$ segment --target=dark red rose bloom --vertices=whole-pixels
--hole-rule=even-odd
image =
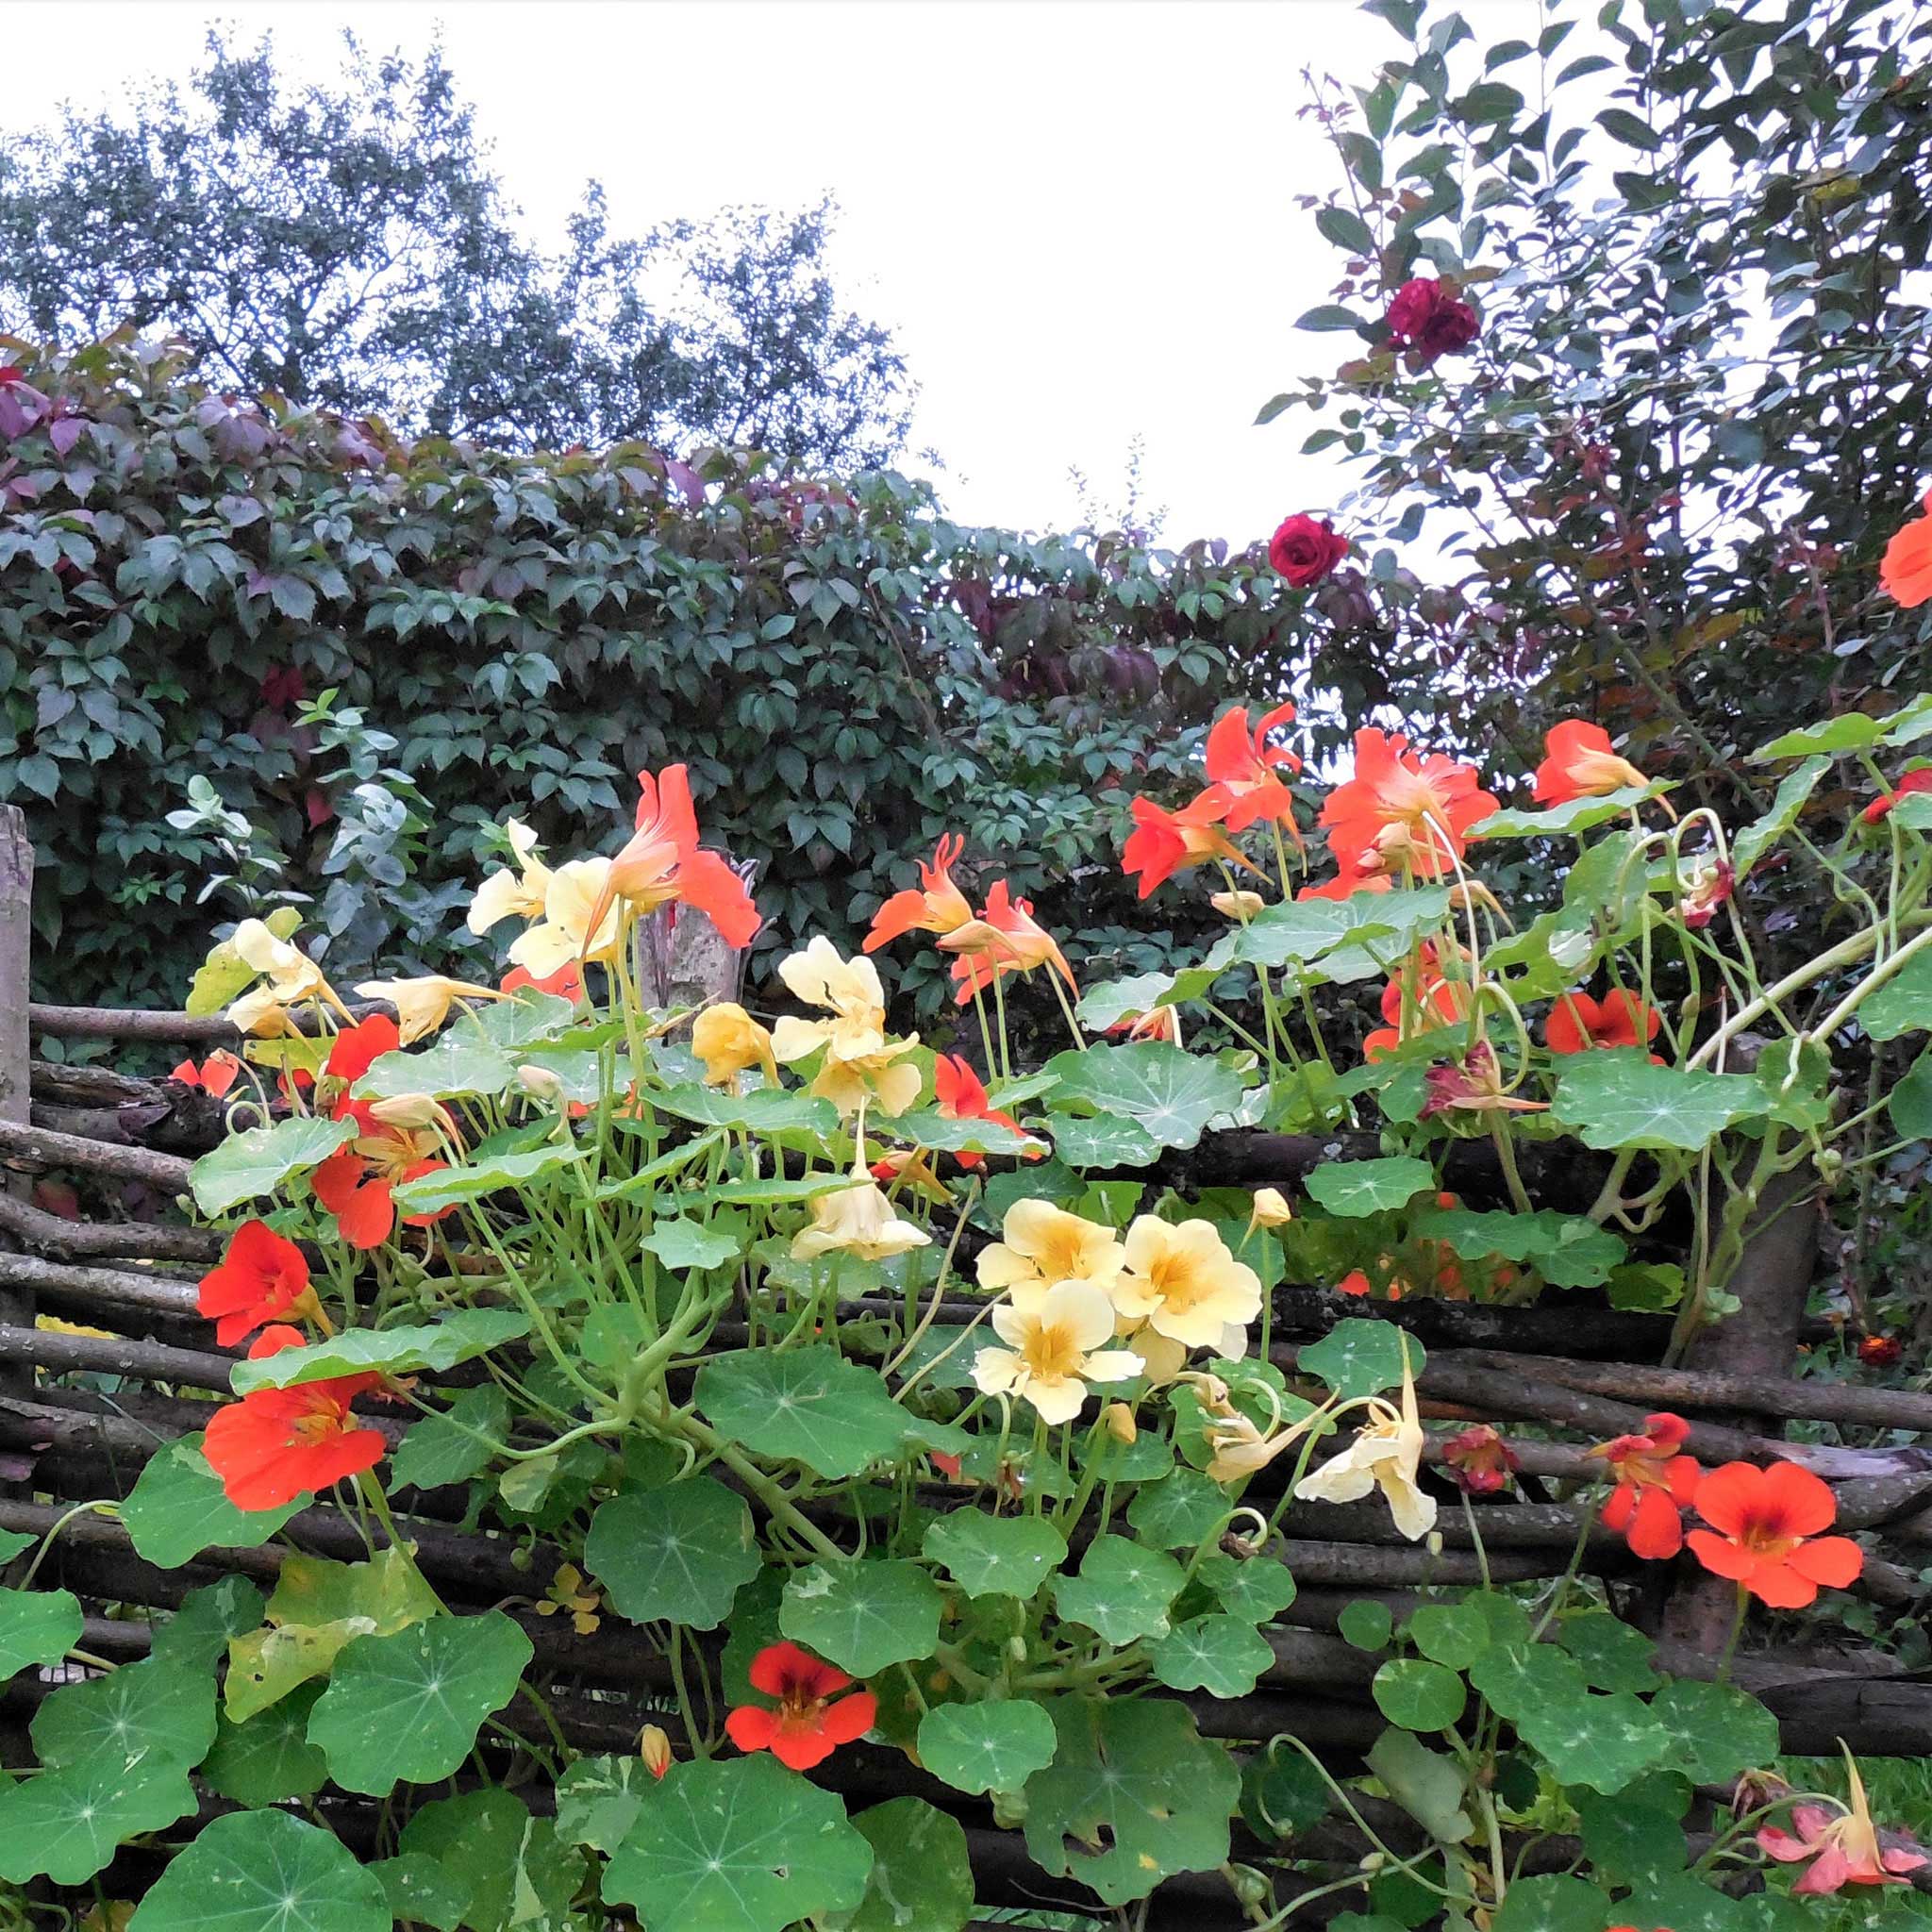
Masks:
[[[1481,333],[1478,319],[1471,305],[1451,293],[1439,279],[1419,276],[1403,284],[1391,300],[1385,320],[1396,345],[1415,350],[1425,363],[1467,348]]]
[[[1275,530],[1269,547],[1269,560],[1275,572],[1293,588],[1305,589],[1325,578],[1349,552],[1349,541],[1335,531],[1330,523],[1303,512],[1288,516]]]

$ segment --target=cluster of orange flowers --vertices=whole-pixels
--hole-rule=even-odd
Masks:
[[[1619,1437],[1588,1452],[1606,1464],[1616,1484],[1601,1516],[1606,1526],[1624,1536],[1633,1553],[1645,1559],[1668,1560],[1687,1546],[1704,1567],[1774,1608],[1802,1608],[1814,1602],[1820,1587],[1846,1588],[1861,1574],[1864,1552],[1849,1537],[1822,1535],[1836,1520],[1836,1500],[1827,1483],[1792,1461],[1778,1461],[1764,1469],[1740,1460],[1706,1474],[1683,1450],[1690,1427],[1681,1417],[1663,1411],[1646,1418],[1646,1432]],[[1685,1511],[1693,1511],[1707,1526],[1683,1529]]]

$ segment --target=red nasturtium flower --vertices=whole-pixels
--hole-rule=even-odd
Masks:
[[[1465,349],[1477,339],[1481,329],[1474,309],[1437,278],[1417,277],[1405,282],[1391,298],[1385,319],[1394,342],[1416,352],[1425,364],[1441,356]]]
[[[1350,541],[1337,532],[1328,521],[1302,512],[1287,516],[1275,530],[1269,545],[1269,560],[1273,569],[1291,587],[1304,590],[1326,577],[1349,552]]]
[[[1073,971],[1057,942],[1034,919],[1031,901],[1012,898],[1006,880],[993,883],[982,912],[965,924],[938,938],[938,949],[956,955],[949,973],[956,984],[956,1002],[962,1006],[999,978],[1048,965],[1077,991]]]
[[[202,1453],[222,1482],[229,1503],[248,1511],[273,1508],[375,1467],[385,1452],[385,1440],[377,1430],[357,1425],[349,1404],[380,1383],[379,1374],[370,1372],[277,1389],[257,1390],[215,1412],[206,1429]],[[256,1339],[248,1353],[252,1360],[303,1345],[304,1338],[293,1327],[271,1326]]]
[[[964,849],[963,836],[944,835],[938,841],[931,862],[920,861],[921,890],[905,889],[890,897],[875,913],[862,946],[870,954],[908,931],[922,930],[944,935],[967,924],[974,917],[970,904],[951,876],[951,867],[958,862]]]
[[[1441,1459],[1448,1465],[1458,1487],[1470,1494],[1492,1493],[1504,1488],[1520,1466],[1517,1457],[1494,1427],[1476,1424],[1446,1439],[1441,1446]]]
[[[1711,1528],[1691,1530],[1685,1541],[1706,1569],[1734,1581],[1774,1608],[1801,1608],[1814,1602],[1820,1587],[1847,1588],[1861,1573],[1865,1554],[1851,1538],[1819,1535],[1836,1521],[1836,1500],[1828,1484],[1793,1462],[1778,1461],[1766,1470],[1742,1461],[1726,1464],[1706,1476],[1695,1492],[1694,1508]]]
[[[788,1641],[759,1650],[747,1669],[752,1688],[778,1702],[775,1710],[758,1706],[740,1706],[726,1715],[726,1735],[744,1752],[770,1750],[779,1761],[794,1771],[808,1771],[824,1760],[840,1745],[856,1740],[874,1724],[877,1698],[868,1690],[842,1696],[855,1680]]]
[[[1647,1559],[1663,1560],[1676,1556],[1684,1545],[1681,1512],[1697,1495],[1702,1474],[1694,1458],[1681,1453],[1690,1425],[1674,1413],[1660,1412],[1646,1417],[1646,1433],[1618,1437],[1586,1453],[1606,1462],[1617,1484],[1602,1511],[1601,1522],[1613,1532],[1624,1534],[1633,1554]]]
[[[673,765],[655,777],[647,772],[637,774],[641,792],[633,835],[611,862],[605,890],[584,923],[584,932],[596,935],[614,899],[623,899],[635,911],[645,914],[672,902],[686,904],[706,914],[729,945],[742,949],[755,936],[762,924],[742,880],[721,855],[701,848],[686,766]]]
[[[1649,783],[1642,773],[1612,750],[1609,736],[1601,726],[1580,720],[1559,722],[1546,736],[1546,757],[1535,773],[1534,796],[1539,805],[1555,806],[1627,788],[1641,789]]]
[[[1867,1335],[1858,1342],[1857,1352],[1859,1361],[1866,1366],[1880,1369],[1895,1366],[1903,1357],[1903,1345],[1896,1337],[1884,1335]]]
[[[328,1324],[313,1293],[308,1263],[299,1246],[257,1219],[249,1221],[232,1234],[221,1260],[199,1283],[198,1310],[216,1324],[216,1342],[223,1347],[236,1345],[257,1328],[291,1315],[313,1321],[326,1332]]]
[[[1295,707],[1290,702],[1268,711],[1251,729],[1245,705],[1224,713],[1211,728],[1206,745],[1206,768],[1211,793],[1220,799],[1228,831],[1240,832],[1257,823],[1274,821],[1294,829],[1294,799],[1279,774],[1298,774],[1303,762],[1292,751],[1269,743],[1273,731],[1295,719]]]
[[[1266,876],[1236,848],[1217,822],[1225,808],[1225,800],[1211,787],[1177,811],[1172,811],[1143,796],[1136,796],[1129,807],[1135,826],[1123,850],[1123,872],[1130,877],[1140,874],[1139,898],[1145,900],[1162,883],[1178,872],[1210,861],[1241,866],[1259,876]]]
[[[1583,992],[1569,992],[1558,998],[1544,1023],[1544,1041],[1552,1054],[1570,1055],[1596,1048],[1621,1048],[1646,1045],[1657,1037],[1662,1016],[1619,988],[1607,993],[1601,1002]]]
[[[1877,1885],[1910,1883],[1907,1874],[1931,1863],[1924,1851],[1897,1835],[1888,1834],[1890,1844],[1882,1840],[1874,1821],[1858,1768],[1847,1748],[1845,1752],[1851,1801],[1841,1815],[1811,1803],[1793,1806],[1790,1816],[1796,1836],[1772,1825],[1757,1832],[1757,1842],[1769,1857],[1782,1863],[1814,1862],[1791,1888],[1794,1894],[1817,1895],[1836,1892],[1848,1884]]]
[[[1392,1052],[1406,1041],[1441,1027],[1468,1021],[1473,1008],[1472,990],[1467,982],[1424,977],[1411,999],[1407,997],[1401,977],[1391,978],[1385,987],[1380,1003],[1384,1025],[1370,1032],[1362,1041],[1363,1060],[1372,1061]]]
[[[192,1058],[185,1059],[171,1070],[169,1077],[190,1088],[205,1091],[212,1098],[222,1098],[232,1088],[242,1070],[242,1062],[236,1055],[225,1049],[216,1049],[198,1067]]]
[[[513,967],[499,982],[499,991],[508,996],[527,988],[541,992],[580,1001],[585,996],[581,963],[569,961],[553,973],[541,978],[523,966]]]
[[[1860,815],[1862,822],[1869,824],[1878,823],[1888,816],[1902,799],[1907,796],[1932,791],[1932,766],[1924,766],[1907,772],[1901,777],[1895,790],[1882,793],[1864,808]]]
[[[991,1108],[987,1089],[971,1065],[961,1055],[944,1055],[935,1058],[934,1075],[936,1110],[943,1118],[982,1120],[1005,1126],[1019,1134],[1024,1131],[1010,1114]],[[971,1150],[959,1152],[954,1156],[961,1168],[973,1169],[984,1166],[984,1156]]]
[[[1468,830],[1496,809],[1494,797],[1482,791],[1476,771],[1438,754],[1424,758],[1411,750],[1407,738],[1368,727],[1355,734],[1355,774],[1332,792],[1319,814],[1342,874],[1362,885],[1371,877],[1397,873],[1406,865],[1419,877],[1435,878],[1449,871],[1466,848]]]
[[[1904,608],[1914,608],[1932,599],[1932,491],[1928,491],[1924,505],[1926,514],[1903,525],[1890,541],[1880,563],[1880,587]]]
[[[342,1239],[359,1251],[381,1246],[392,1232],[396,1217],[391,1195],[394,1185],[442,1168],[441,1144],[433,1132],[394,1125],[376,1118],[369,1102],[344,1098],[335,1109],[335,1119],[354,1121],[358,1130],[357,1138],[323,1161],[314,1171],[310,1183],[317,1202],[336,1217]],[[425,1225],[450,1210],[405,1217],[408,1225]]]
[[[387,1014],[373,1014],[335,1035],[324,1071],[325,1075],[350,1085],[364,1075],[377,1058],[401,1046],[399,1024]]]

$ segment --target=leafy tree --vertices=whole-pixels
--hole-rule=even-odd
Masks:
[[[796,463],[854,465],[883,460],[902,444],[912,393],[889,331],[844,307],[824,261],[836,208],[828,201],[788,216],[743,208],[628,238],[611,234],[601,191],[590,183],[562,249],[547,254],[524,240],[473,118],[441,56],[371,58],[350,36],[335,80],[295,83],[277,71],[270,40],[244,51],[213,33],[189,89],[149,87],[121,114],[66,112],[0,155],[0,325],[20,334],[93,339],[125,323],[187,338],[220,386],[388,418],[403,429],[536,447],[629,441],[754,443]]]

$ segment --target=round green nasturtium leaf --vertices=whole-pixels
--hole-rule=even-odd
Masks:
[[[1494,1922],[1494,1932],[1599,1932],[1614,1914],[1607,1895],[1582,1879],[1559,1874],[1530,1877],[1512,1883]]]
[[[1466,1706],[1466,1691],[1461,1676],[1441,1665],[1420,1657],[1387,1661],[1376,1672],[1371,1690],[1380,1712],[1392,1724],[1414,1732],[1434,1732],[1454,1726]]]
[[[1672,1746],[1671,1733],[1640,1699],[1628,1692],[1603,1694],[1588,1691],[1556,1700],[1516,1720],[1520,1737],[1544,1757],[1553,1775],[1565,1785],[1584,1785],[1607,1795],[1621,1791],[1645,1771],[1664,1760]]]
[[[499,1045],[479,1036],[475,1028],[454,1028],[427,1045],[412,1050],[391,1050],[374,1060],[353,1090],[358,1099],[391,1099],[418,1093],[440,1097],[472,1093],[492,1095],[503,1093],[514,1079],[514,1067]]]
[[[1196,1568],[1196,1578],[1215,1594],[1224,1611],[1254,1624],[1267,1623],[1290,1607],[1296,1597],[1295,1580],[1284,1563],[1264,1555],[1243,1559],[1219,1550],[1204,1558]]]
[[[1149,1041],[1117,1045],[1098,1044],[1056,1056],[1044,1070],[1057,1078],[1052,1099],[1057,1112],[1078,1111],[1130,1121],[1159,1147],[1192,1148],[1211,1120],[1241,1108],[1245,1086],[1239,1073],[1216,1060],[1187,1052],[1168,1042]]]
[[[1380,1393],[1401,1385],[1406,1356],[1409,1375],[1420,1376],[1425,1364],[1425,1352],[1420,1341],[1390,1322],[1353,1318],[1339,1323],[1325,1337],[1298,1350],[1298,1366],[1303,1372],[1319,1376],[1339,1396],[1354,1398]]]
[[[460,1391],[445,1413],[428,1415],[412,1424],[391,1459],[391,1474],[394,1486],[430,1489],[467,1481],[487,1469],[498,1448],[507,1441],[509,1404],[504,1391],[491,1382]]]
[[[155,1628],[150,1654],[159,1660],[177,1663],[198,1671],[211,1672],[233,1639],[260,1625],[266,1605],[260,1591],[245,1577],[231,1575],[189,1592],[176,1611]]]
[[[924,1555],[943,1566],[971,1597],[999,1593],[1025,1600],[1033,1596],[1041,1585],[1067,1557],[1067,1544],[1059,1531],[1042,1518],[1030,1516],[997,1517],[964,1507],[936,1519],[924,1532]]]
[[[1607,1150],[1674,1150],[1697,1152],[1736,1121],[1766,1109],[1766,1089],[1754,1075],[1654,1064],[1643,1051],[1617,1048],[1566,1057],[1552,1107],[1551,1119],[1576,1131],[1588,1147]]]
[[[861,1812],[850,1821],[874,1850],[874,1862],[863,1898],[855,1913],[826,1915],[827,1932],[958,1932],[974,1915],[975,1896],[964,1829],[957,1820],[922,1799],[903,1796]]]
[[[1776,1719],[1759,1700],[1731,1686],[1680,1679],[1668,1682],[1649,1703],[1649,1715],[1668,1734],[1668,1748],[1661,1760],[1694,1784],[1722,1784],[1747,1769],[1769,1766],[1779,1753],[1779,1733]]]
[[[216,1819],[169,1862],[130,1920],[129,1932],[206,1932],[214,1925],[225,1932],[390,1932],[392,1919],[381,1885],[331,1833],[278,1810],[243,1811]]]
[[[568,1767],[556,1786],[556,1827],[561,1840],[608,1854],[619,1844],[633,1825],[645,1790],[657,1780],[640,1756],[600,1756],[578,1758]]]
[[[1688,1802],[1688,1788],[1667,1773],[1653,1773],[1611,1798],[1582,1789],[1572,1795],[1581,1821],[1583,1841],[1591,1872],[1602,1880],[1625,1886],[1684,1870],[1689,1858],[1683,1820]]]
[[[1031,1702],[1008,1701],[935,1706],[920,1721],[917,1739],[919,1760],[932,1774],[957,1789],[974,1793],[1018,1790],[1033,1774],[1051,1763],[1057,1743],[1055,1726],[1044,1707]]]
[[[1388,1605],[1374,1599],[1357,1599],[1344,1606],[1338,1616],[1338,1628],[1344,1641],[1356,1648],[1366,1651],[1377,1651],[1387,1647],[1392,1635],[1393,1618]]]
[[[80,1641],[83,1622],[79,1600],[66,1590],[19,1590],[0,1588],[0,1680],[23,1669],[57,1663]]]
[[[1216,1870],[1229,1856],[1230,1818],[1240,1796],[1240,1774],[1224,1748],[1201,1739],[1185,1706],[1165,1700],[1101,1701],[1062,1697],[1047,1706],[1058,1738],[1054,1762],[1030,1777],[1024,1790],[1026,1843],[1032,1858],[1050,1875],[1074,1878],[1112,1906],[1143,1897],[1163,1878],[1180,1871]]]
[[[892,1664],[930,1657],[936,1645],[943,1595],[927,1574],[910,1560],[853,1560],[833,1564],[815,1564],[794,1574],[786,1581],[778,1623],[783,1635],[856,1677],[868,1677]]]
[[[37,1539],[29,1533],[0,1529],[0,1564],[6,1563],[31,1546]]]
[[[305,1684],[275,1704],[239,1724],[221,1714],[217,1738],[200,1771],[212,1790],[243,1806],[260,1807],[312,1795],[328,1780],[327,1761],[321,1750],[307,1740],[308,1717],[323,1687]]]
[[[617,1612],[636,1623],[665,1619],[697,1630],[711,1630],[725,1620],[741,1588],[758,1573],[760,1565],[751,1512],[743,1498],[708,1476],[697,1476],[658,1489],[621,1495],[597,1507],[585,1546],[585,1568],[604,1588]]]
[[[202,1215],[212,1220],[239,1204],[271,1193],[292,1174],[316,1166],[356,1136],[354,1122],[339,1122],[308,1115],[230,1135],[215,1149],[195,1161],[190,1173],[190,1186]]]
[[[1499,1716],[1518,1724],[1539,1711],[1577,1702],[1588,1692],[1582,1670],[1574,1659],[1553,1643],[1528,1641],[1499,1641],[1492,1637],[1491,1646],[1468,1670],[1469,1684]]]
[[[1273,1649],[1251,1623],[1229,1614],[1217,1612],[1188,1619],[1150,1644],[1149,1657],[1158,1681],[1180,1690],[1204,1690],[1218,1697],[1238,1697],[1252,1691],[1259,1677],[1274,1661]]]
[[[388,1908],[396,1923],[430,1925],[437,1932],[458,1932],[463,1922],[466,1890],[439,1861],[422,1854],[406,1854],[375,1862],[367,1868],[381,1887]]]
[[[1593,1610],[1557,1620],[1554,1634],[1560,1646],[1578,1660],[1588,1683],[1597,1690],[1644,1692],[1656,1690],[1660,1682],[1652,1663],[1657,1646],[1651,1639],[1608,1612]]]
[[[461,1897],[460,1921],[474,1932],[508,1932],[518,1907],[517,1877],[536,1823],[521,1798],[498,1787],[487,1787],[423,1804],[408,1820],[399,1839],[399,1851],[405,1857],[423,1858],[439,1865]]]
[[[32,1721],[31,1737],[42,1766],[54,1770],[92,1758],[186,1770],[199,1763],[215,1738],[214,1683],[210,1674],[166,1659],[152,1658],[123,1667],[106,1676],[60,1688],[46,1698]]]
[[[801,1922],[856,1910],[863,1901],[874,1860],[873,1847],[847,1819],[843,1801],[761,1754],[732,1760],[678,1763],[644,1795],[634,1826],[608,1860],[602,1885],[606,1902],[636,1906],[646,1932],[779,1932]]]
[[[1424,1605],[1411,1613],[1406,1627],[1407,1638],[1424,1657],[1454,1671],[1467,1671],[1490,1647],[1491,1640],[1490,1625],[1479,1607],[1470,1602]]]
[[[874,1462],[899,1457],[914,1420],[893,1401],[881,1375],[846,1360],[830,1345],[812,1344],[784,1351],[747,1351],[712,1357],[700,1371],[696,1382],[696,1404],[724,1438],[763,1457],[798,1461],[824,1477],[841,1479],[857,1475]]]
[[[1079,1437],[1074,1447],[1075,1463],[1083,1474],[1090,1474],[1100,1482],[1149,1484],[1163,1481],[1175,1468],[1174,1445],[1167,1437],[1153,1427],[1141,1426],[1131,1442],[1123,1442],[1107,1428]]]
[[[1172,1557],[1113,1534],[1101,1534],[1089,1545],[1077,1576],[1059,1576],[1055,1585],[1055,1603],[1061,1617],[1088,1625],[1110,1644],[1123,1645],[1142,1637],[1164,1635],[1170,1627],[1168,1613],[1185,1580],[1185,1574]]]
[[[1328,1815],[1333,1802],[1330,1788],[1321,1773],[1291,1745],[1278,1742],[1253,1757],[1242,1769],[1241,1815],[1263,1839],[1288,1839],[1313,1826]]]
[[[1362,1160],[1327,1163],[1313,1169],[1303,1183],[1309,1196],[1333,1216],[1357,1218],[1400,1208],[1424,1190],[1434,1192],[1438,1182],[1431,1163],[1410,1156],[1390,1156]]]
[[[179,1567],[208,1548],[254,1548],[264,1542],[309,1500],[306,1495],[279,1508],[243,1512],[228,1502],[220,1480],[202,1456],[202,1436],[198,1432],[163,1446],[149,1459],[122,1507],[122,1516],[138,1554],[165,1570]]]
[[[1042,1129],[1063,1162],[1074,1169],[1139,1167],[1152,1164],[1160,1156],[1161,1142],[1137,1121],[1109,1114],[1086,1117],[1054,1110],[1047,1115]]]
[[[1193,1548],[1217,1532],[1232,1514],[1233,1507],[1224,1487],[1202,1472],[1179,1466],[1165,1479],[1141,1490],[1128,1507],[1128,1521],[1141,1541],[1162,1549]]]
[[[143,1832],[162,1830],[195,1809],[196,1796],[182,1766],[163,1760],[152,1763],[112,1752],[103,1752],[0,1788],[0,1880],[22,1885],[42,1875],[58,1885],[80,1885],[110,1863],[120,1843]]]
[[[449,1370],[528,1333],[528,1318],[516,1310],[464,1307],[432,1324],[384,1328],[352,1328],[301,1348],[236,1363],[230,1378],[237,1395],[260,1389],[291,1387],[375,1370],[397,1375]]]
[[[384,1797],[400,1780],[424,1785],[451,1775],[468,1757],[483,1721],[509,1702],[534,1652],[529,1639],[507,1615],[493,1610],[473,1617],[441,1617],[387,1636],[361,1636],[345,1646],[333,1662],[329,1683],[311,1714],[308,1738],[326,1755],[330,1777],[344,1789]]]

